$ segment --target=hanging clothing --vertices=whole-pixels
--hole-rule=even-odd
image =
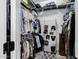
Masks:
[[[27,33],[28,31],[32,32],[33,31],[32,20],[34,18],[30,11],[24,7],[22,5],[21,8],[21,12],[22,10],[21,16],[22,20],[21,21],[21,32],[23,33]]]
[[[41,33],[41,27],[40,20],[39,19],[35,19],[33,22],[33,29],[34,29],[36,33]]]
[[[75,56],[75,13],[73,13],[71,19],[71,24],[70,29],[71,27],[70,34],[70,38],[69,43],[70,47],[69,45],[70,49],[69,47],[70,55],[71,56]]]
[[[25,40],[24,39],[21,43],[22,55],[22,59],[28,59],[29,57],[29,52],[30,54],[29,47],[29,42]]]
[[[20,29],[21,27],[21,32],[22,34],[25,33],[24,21],[25,18],[23,14],[23,9],[21,9],[21,18],[22,16],[21,20],[21,24]]]
[[[37,35],[36,38],[37,48],[40,48],[41,46],[40,39]]]
[[[32,57],[33,57],[34,53],[33,55],[34,45],[34,40],[32,35],[29,31],[27,34],[23,35],[23,40],[21,41],[21,45],[22,57],[23,59],[29,57],[27,58]],[[28,55],[27,56],[27,54],[28,54]]]
[[[68,14],[69,18],[68,16],[67,20],[64,21],[62,33],[62,37],[64,38],[65,42],[65,54],[69,56],[74,56],[75,54],[74,53],[75,49],[74,51],[75,45],[75,16],[74,12],[70,11]]]
[[[35,57],[33,55],[35,54],[33,53],[34,47],[34,40],[32,35],[29,31],[26,35],[26,38],[30,45],[29,44],[30,48],[30,57]]]
[[[35,53],[42,51],[44,46],[44,40],[42,36],[37,33],[32,33],[34,40],[34,44],[35,46],[34,47]]]

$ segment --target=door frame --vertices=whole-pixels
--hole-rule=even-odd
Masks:
[[[20,59],[20,37],[21,39],[20,35],[21,33],[20,28],[21,22],[20,24],[21,16],[21,11],[20,13],[21,9],[20,2],[22,0],[11,0],[11,40],[15,42],[15,50],[11,52],[11,59]]]

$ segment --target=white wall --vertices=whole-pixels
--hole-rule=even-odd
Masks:
[[[49,25],[49,28],[53,25],[57,26],[57,30],[55,34],[56,34],[57,38],[56,44],[57,42],[56,47],[57,47],[57,51],[59,51],[59,33],[60,33],[62,29],[61,30],[61,25],[63,22],[63,16],[67,11],[67,9],[62,9],[60,10],[55,10],[47,11],[39,13],[38,19],[40,20],[41,24],[41,30],[43,35],[44,30],[44,26],[45,24]],[[55,45],[55,43],[51,43],[53,44],[49,45],[49,46],[53,45],[51,46]],[[48,50],[51,49],[46,47],[47,51]],[[50,41],[49,41],[50,43],[52,42]],[[57,22],[57,23],[56,24],[56,22]],[[50,29],[49,30],[50,32]],[[59,55],[59,52],[58,53]]]
[[[0,59],[6,59],[6,55],[3,55],[3,45],[6,41],[6,0],[0,0]]]

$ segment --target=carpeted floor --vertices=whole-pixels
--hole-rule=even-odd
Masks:
[[[64,56],[57,55],[57,59],[66,59],[66,57]]]

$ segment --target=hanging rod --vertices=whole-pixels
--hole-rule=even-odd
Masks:
[[[45,11],[58,9],[63,9],[68,8],[69,5],[74,5],[75,3],[76,2],[71,2],[69,3],[68,3],[64,5],[59,5],[55,7],[52,7],[52,5],[49,9],[49,7],[44,8],[46,7],[39,8],[38,10],[38,8],[34,9],[38,11],[37,12]]]

